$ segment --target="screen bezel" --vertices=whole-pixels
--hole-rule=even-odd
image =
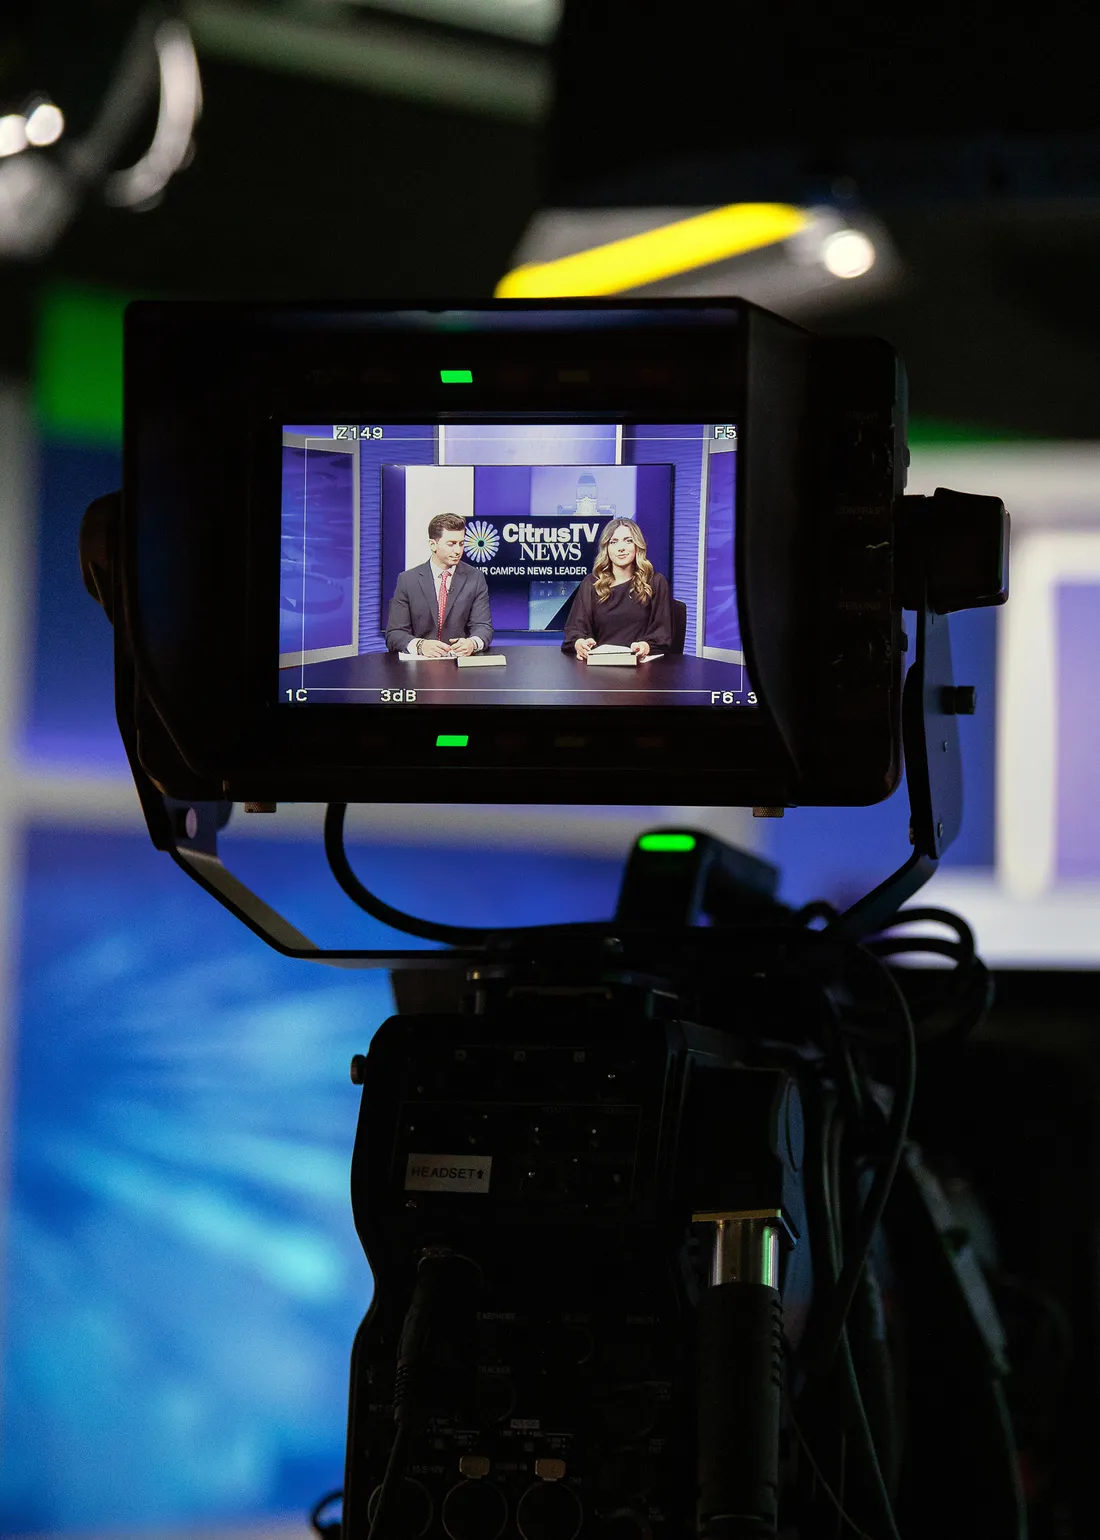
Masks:
[[[361,706],[311,704],[298,712],[278,704],[279,458],[272,450],[284,423],[437,419],[455,411],[438,369],[456,361],[455,331],[462,329],[461,356],[487,384],[471,388],[462,414],[499,420],[737,422],[738,564],[745,527],[748,461],[757,454],[746,386],[750,323],[761,332],[757,350],[770,353],[772,332],[788,339],[774,385],[791,404],[785,420],[802,420],[809,334],[734,300],[673,305],[627,301],[588,307],[572,302],[424,309],[138,303],[127,316],[124,531],[127,623],[144,705],[157,716],[138,743],[143,764],[160,784],[199,778],[236,799],[438,801],[442,783],[454,801],[631,802],[725,805],[794,801],[799,771],[763,694],[758,709],[490,707],[464,755],[441,762],[437,736],[469,731],[470,707],[437,706],[365,712]],[[800,507],[755,475],[760,518],[790,521]],[[788,442],[789,430],[768,411],[761,434]],[[523,387],[500,386],[510,360],[522,364]],[[757,680],[747,635],[748,676]]]

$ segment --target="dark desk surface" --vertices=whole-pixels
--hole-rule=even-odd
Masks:
[[[743,666],[717,660],[670,654],[636,666],[590,666],[554,647],[505,643],[492,651],[508,659],[504,667],[460,668],[454,660],[419,659],[406,662],[393,653],[371,653],[280,670],[281,689],[305,687],[313,700],[331,703],[378,703],[383,690],[415,690],[417,701],[426,704],[554,705],[563,707],[590,704],[710,705],[713,692],[737,692],[742,688]]]

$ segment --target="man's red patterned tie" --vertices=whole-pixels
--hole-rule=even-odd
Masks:
[[[439,621],[437,635],[437,640],[443,640],[443,631],[447,602],[451,569],[446,569],[442,575],[439,591]]]

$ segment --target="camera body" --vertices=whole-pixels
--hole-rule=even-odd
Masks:
[[[507,304],[466,308],[136,304],[126,318],[124,491],[91,505],[81,534],[84,579],[114,623],[118,720],[153,843],[280,953],[343,967],[384,966],[443,981],[440,1008],[386,1022],[352,1071],[364,1089],[351,1178],[355,1219],[377,1286],[353,1351],[342,1536],[438,1540],[649,1540],[833,1532],[838,1490],[866,1531],[939,1525],[951,1490],[956,1533],[1022,1534],[1020,1484],[1001,1382],[1007,1371],[995,1310],[933,1178],[906,1143],[919,1029],[883,959],[909,942],[859,943],[923,912],[902,910],[955,835],[962,807],[956,714],[974,709],[973,690],[954,685],[946,615],[1006,599],[1007,518],[1000,500],[946,493],[906,500],[905,382],[895,353],[878,339],[824,340],[740,301]],[[378,899],[355,875],[343,844],[346,803],[375,801],[861,805],[883,800],[899,783],[904,746],[911,850],[902,867],[846,912],[778,905],[775,869],[690,830],[661,830],[638,841],[613,921],[496,932],[412,918]],[[268,808],[281,800],[324,801],[327,861],[351,901],[385,923],[456,950],[325,949],[300,933],[221,864],[216,841],[236,800]],[[956,943],[920,943],[955,959],[964,1029],[988,998],[968,929]],[[902,687],[903,610],[914,611],[914,653]],[[917,1025],[935,1035],[952,1013],[936,1007]]]
[[[467,1296],[453,1289],[439,1331],[425,1425],[412,1448],[399,1498],[396,1531],[406,1536],[669,1537],[695,1533],[697,1390],[695,1325],[712,1261],[708,1221],[717,1213],[768,1211],[781,1238],[778,1275],[762,1288],[746,1283],[741,1305],[763,1315],[761,1394],[770,1391],[769,1353],[779,1354],[780,1290],[784,1330],[797,1343],[810,1308],[812,1280],[802,1192],[803,1128],[798,1086],[782,1069],[746,1066],[731,1035],[653,1010],[658,997],[643,989],[576,988],[568,999],[534,985],[483,1016],[400,1016],[379,1028],[362,1063],[363,1098],[352,1173],[353,1209],[375,1280],[375,1297],[353,1348],[342,1534],[348,1540],[368,1535],[394,1438],[394,1388],[401,1324],[423,1248],[446,1248],[475,1262],[480,1282]],[[755,1360],[745,1359],[724,1461],[752,1509],[775,1519],[775,1450],[762,1451]]]
[[[894,558],[907,460],[904,374],[891,347],[876,339],[823,339],[739,300],[670,303],[596,301],[434,308],[134,303],[126,318],[124,487],[117,550],[115,614],[122,722],[144,770],[167,795],[195,800],[290,801],[629,802],[710,805],[870,804],[891,794],[901,774],[902,613]],[[501,439],[578,434],[609,442],[608,465],[668,459],[663,527],[669,591],[689,620],[684,654],[637,669],[586,670],[547,634],[520,633],[491,646],[512,667],[458,676],[451,661],[398,668],[384,641],[382,575],[403,565],[403,538],[376,508],[412,430],[389,426],[414,424],[442,469],[444,445],[491,427]],[[354,454],[354,609],[343,668],[385,670],[392,689],[315,690],[310,678],[332,678],[331,650],[307,645],[308,584],[323,584],[324,539],[289,534],[286,460],[296,452],[343,469],[340,451]],[[708,535],[706,471],[734,436],[720,469],[731,479],[722,540]],[[707,647],[707,626],[722,607],[736,647]],[[289,656],[279,638],[290,611],[303,645]],[[538,690],[520,689],[519,663],[543,669]],[[525,529],[522,513],[510,522],[480,521],[497,533]],[[301,574],[301,603],[287,588],[286,570]],[[675,439],[701,445],[695,468]],[[301,499],[302,530],[313,513],[308,490]]]

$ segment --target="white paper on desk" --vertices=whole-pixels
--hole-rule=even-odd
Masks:
[[[397,654],[402,662],[409,663],[430,663],[451,662],[455,661],[454,655],[447,655],[443,657],[434,658],[418,654],[410,654],[404,650]]]
[[[507,661],[506,655],[499,653],[495,654],[482,652],[465,656],[461,655],[456,658],[458,668],[494,666],[504,666]]]
[[[644,663],[658,659],[664,656],[663,654],[657,654],[649,653],[642,657],[640,661]]]

